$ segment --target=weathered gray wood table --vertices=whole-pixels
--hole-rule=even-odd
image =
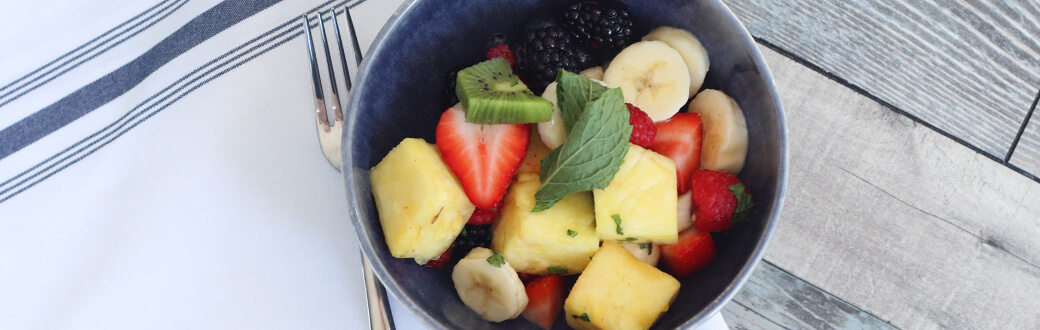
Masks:
[[[726,0],[758,41],[775,78],[788,116],[791,151],[789,193],[780,225],[761,268],[723,313],[729,325],[736,328],[1040,328],[1040,132],[1040,118],[1033,116],[1040,90],[1040,2],[1029,0],[986,1],[818,0]]]

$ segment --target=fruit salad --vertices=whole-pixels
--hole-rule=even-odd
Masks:
[[[710,64],[707,52],[692,32],[673,27],[656,27],[643,37],[634,35],[635,20],[625,4],[610,0],[585,0],[571,5],[552,22],[529,25],[520,36],[498,36],[483,61],[455,73],[450,100],[436,125],[435,141],[405,138],[370,171],[372,189],[388,249],[395,258],[409,258],[436,271],[449,272],[461,302],[492,323],[521,317],[547,330],[562,316],[570,327],[582,329],[649,328],[665,313],[678,294],[681,278],[711,266],[716,250],[712,234],[750,220],[755,204],[746,185],[738,179],[747,155],[748,133],[743,113],[736,102],[721,91],[702,88]]]

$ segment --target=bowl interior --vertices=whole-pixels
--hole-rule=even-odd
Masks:
[[[488,43],[495,32],[516,36],[529,19],[560,12],[570,1],[502,0],[470,1],[452,0],[420,1],[406,3],[383,30],[366,57],[359,79],[347,108],[348,122],[344,136],[344,171],[348,198],[354,212],[351,216],[364,251],[372,260],[373,268],[388,290],[421,319],[433,325],[450,328],[536,328],[520,319],[497,324],[488,323],[464,306],[455,293],[449,270],[434,270],[418,265],[410,259],[394,259],[386,247],[370,187],[368,171],[404,138],[417,137],[433,143],[436,123],[448,105],[444,95],[450,73],[483,60]],[[734,98],[745,113],[749,132],[749,147],[746,165],[739,177],[748,184],[757,204],[752,221],[714,235],[718,253],[707,269],[682,279],[680,293],[668,312],[656,323],[655,328],[672,328],[699,323],[721,308],[743,284],[758,261],[779,214],[786,174],[786,139],[781,106],[768,72],[753,42],[729,11],[717,1],[657,0],[653,1],[627,1],[636,17],[640,36],[653,27],[665,25],[683,28],[695,34],[708,50],[711,64],[704,88],[719,89]],[[561,316],[556,326],[566,327]]]

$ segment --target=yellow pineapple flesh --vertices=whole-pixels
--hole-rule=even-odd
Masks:
[[[676,188],[677,182],[674,161],[667,157],[630,143],[630,147],[619,170],[606,188],[593,190],[597,233],[600,239],[605,240],[640,243],[651,242],[661,244],[674,244],[677,240],[678,234],[677,225],[678,209]]]
[[[461,184],[442,159],[436,146],[421,139],[407,138],[393,149],[370,172],[371,186],[386,242],[392,255],[398,258],[414,258],[417,263],[422,264],[438,257],[447,249],[462,230],[475,208],[466,195]]]
[[[648,329],[668,308],[676,298],[680,285],[676,279],[654,267],[637,260],[617,242],[605,241],[585,270],[579,277],[564,304],[566,321],[570,327],[578,329]]]
[[[562,199],[549,209],[539,212],[531,212],[535,204],[534,196],[541,184],[539,177],[540,161],[551,151],[541,142],[538,134],[532,134],[532,140],[528,149],[528,154],[518,171],[519,175],[510,187],[503,201],[502,215],[495,225],[492,242],[492,249],[502,254],[506,261],[519,272],[544,275],[553,272],[557,273],[576,274],[583,270],[599,247],[599,242],[594,225],[595,219],[591,193],[585,192],[572,194]]]

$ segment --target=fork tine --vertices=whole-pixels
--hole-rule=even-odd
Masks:
[[[343,68],[343,74],[345,78],[345,83],[346,91],[349,93],[352,88],[352,85],[349,72],[348,65],[342,40],[341,33],[337,17],[333,8],[332,13],[335,34],[340,56],[342,68]],[[345,6],[345,11],[349,11],[349,8]]]
[[[333,62],[326,34],[325,22],[321,12],[319,10],[318,15],[321,34],[324,50],[327,67],[331,85],[331,93],[330,97],[332,110],[336,121],[334,125],[339,125],[342,121],[342,117],[336,76],[333,69]]]
[[[325,108],[324,95],[318,66],[311,32],[309,18],[305,14],[303,26],[307,40],[307,45],[308,49],[312,74],[314,97],[316,116],[321,128],[327,131],[329,129],[329,125],[327,117],[327,113]]]
[[[359,67],[362,60],[362,55],[358,41],[354,25],[349,11],[349,7],[345,6],[345,11],[347,22],[348,28],[351,36],[353,48],[355,55],[355,60]]]

